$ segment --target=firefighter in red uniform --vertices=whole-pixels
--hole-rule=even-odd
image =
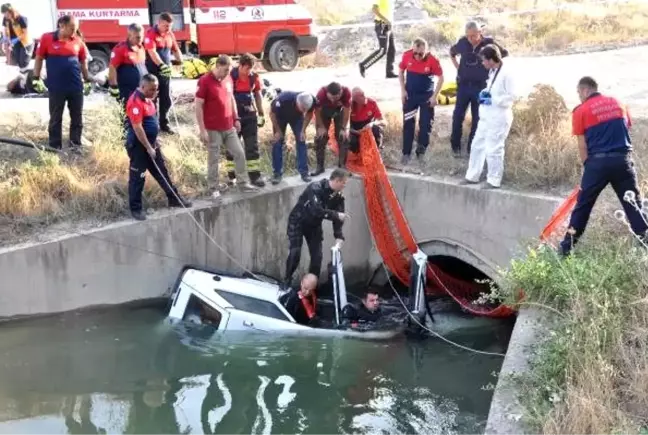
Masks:
[[[147,72],[145,64],[146,58],[146,51],[142,43],[143,39],[143,29],[141,25],[137,24],[131,24],[128,29],[128,35],[127,40],[119,43],[113,48],[110,61],[108,79],[110,86],[110,94],[121,102],[125,108],[127,102],[131,95],[139,86],[141,79]]]
[[[315,141],[316,151],[317,169],[310,176],[316,176],[322,174],[325,169],[325,158],[326,148],[329,138],[329,127],[333,120],[335,134],[338,140],[339,146],[339,162],[338,166],[344,168],[346,163],[348,148],[349,133],[348,128],[350,119],[351,93],[348,87],[342,86],[336,82],[332,82],[328,86],[322,87],[316,95],[316,107],[315,111],[317,132]]]
[[[429,144],[430,136],[434,119],[434,107],[437,103],[437,97],[443,85],[443,71],[439,61],[436,57],[427,51],[427,42],[421,38],[416,38],[413,44],[413,48],[405,52],[400,63],[399,80],[400,80],[404,119],[403,124],[403,143],[401,164],[405,165],[409,163],[415,134],[416,115],[420,110],[419,131],[416,153],[417,159],[421,160]],[[438,81],[435,89],[433,76],[438,76]]]
[[[258,139],[258,128],[266,124],[263,110],[262,87],[258,74],[252,71],[256,60],[253,55],[246,53],[241,56],[237,67],[233,68],[230,74],[233,84],[234,96],[241,125],[239,136],[244,144],[246,164],[251,183],[262,188],[265,184],[261,176],[261,166]],[[233,157],[228,151],[226,155],[227,161],[226,165],[230,185],[234,185],[236,178],[235,166]]]
[[[359,153],[360,139],[360,132],[368,128],[372,131],[378,148],[382,149],[385,123],[381,112],[375,100],[366,97],[362,89],[357,87],[352,90],[352,99],[350,121],[350,129],[349,150],[355,153]]]
[[[126,139],[126,146],[130,161],[130,167],[128,187],[129,197],[129,206],[132,216],[137,220],[146,220],[146,215],[142,207],[142,192],[144,187],[146,170],[151,174],[167,196],[169,207],[190,207],[191,203],[181,197],[172,183],[166,167],[165,161],[158,144],[157,137],[160,130],[154,102],[159,86],[157,78],[151,74],[145,74],[141,80],[140,86],[130,97],[127,103],[126,109],[128,120],[128,129]]]
[[[49,109],[50,117],[48,130],[49,136],[49,147],[62,150],[62,118],[66,103],[70,116],[70,144],[73,151],[78,152],[81,146],[82,130],[83,125],[82,116],[84,96],[91,88],[87,66],[87,49],[83,41],[77,36],[78,24],[75,18],[69,15],[64,15],[57,20],[58,28],[55,32],[42,34],[38,48],[34,70],[32,86],[39,93],[43,93],[46,89],[45,84],[40,78],[43,63],[45,59],[47,74],[46,82],[49,98]]]
[[[144,45],[147,54],[146,65],[148,72],[153,74],[158,78],[159,84],[159,106],[160,130],[168,134],[174,133],[169,124],[168,113],[172,105],[170,85],[171,71],[171,52],[173,52],[176,64],[182,64],[182,55],[172,30],[171,29],[173,21],[171,14],[165,12],[160,15],[157,24],[147,30],[144,40]]]
[[[584,232],[592,210],[599,195],[610,183],[623,207],[631,228],[635,235],[645,243],[648,227],[641,212],[642,206],[632,154],[632,147],[629,132],[631,121],[626,108],[614,98],[602,95],[598,91],[598,85],[592,77],[582,77],[578,85],[578,93],[582,104],[574,109],[572,117],[573,133],[578,139],[579,151],[583,166],[581,186],[576,205],[571,216],[568,231],[560,245],[559,252],[567,256]]]

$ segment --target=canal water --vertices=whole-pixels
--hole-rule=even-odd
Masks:
[[[347,339],[279,336],[230,333],[206,342],[179,329],[163,325],[164,308],[146,306],[77,313],[0,325],[0,433],[76,433],[95,434],[120,433],[230,433],[253,434],[294,433],[478,433],[484,430],[494,384],[503,358],[467,352],[434,339],[399,338],[386,343]],[[464,335],[457,333],[452,338],[464,345],[492,352],[505,352],[511,327],[495,323]]]

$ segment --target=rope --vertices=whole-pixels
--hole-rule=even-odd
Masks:
[[[408,308],[404,301],[402,299],[392,282],[389,271],[384,262],[380,263],[386,273],[387,279],[392,291],[399,301],[408,316],[414,320],[414,321],[419,327],[435,336],[448,344],[463,350],[477,354],[491,356],[505,357],[505,354],[494,352],[483,351],[459,344],[445,337],[439,333],[429,328],[420,322]],[[364,213],[363,213],[368,226],[370,226],[368,215],[365,208],[363,208]],[[373,233],[370,232],[374,246],[376,246],[374,236],[373,238]]]

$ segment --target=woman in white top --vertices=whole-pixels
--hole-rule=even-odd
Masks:
[[[486,88],[480,94],[479,123],[472,144],[468,169],[463,184],[473,184],[478,183],[485,163],[487,164],[487,179],[486,188],[500,188],[504,166],[505,143],[511,127],[513,119],[512,107],[516,97],[515,81],[511,70],[503,64],[501,53],[495,45],[487,45],[480,51],[483,66],[490,70]]]

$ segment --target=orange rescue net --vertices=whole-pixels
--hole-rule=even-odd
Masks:
[[[391,184],[371,130],[364,130],[360,136],[360,153],[348,152],[347,169],[363,177],[367,217],[376,246],[387,268],[405,285],[409,284],[411,259],[418,247]],[[515,312],[511,307],[500,305],[495,307],[475,304],[474,302],[483,290],[483,285],[457,278],[446,273],[435,264],[428,264],[427,279],[428,285],[427,294],[448,294],[466,310],[476,315],[492,317],[507,317]],[[553,240],[564,233],[564,226],[574,206],[579,189],[578,186],[556,211],[541,234],[542,242]],[[336,155],[340,150],[331,125],[329,146]],[[520,300],[524,295],[520,292]]]

